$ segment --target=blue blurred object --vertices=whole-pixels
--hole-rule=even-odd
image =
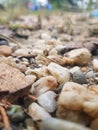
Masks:
[[[39,9],[38,5],[34,5],[31,7],[29,7],[30,10],[35,11],[39,10]]]
[[[52,5],[51,4],[47,4],[46,7],[47,10],[52,10]]]
[[[32,9],[33,11],[37,11],[39,9],[38,5],[34,5]]]
[[[28,4],[28,9],[32,10],[33,11],[37,11],[41,9],[42,9],[52,10],[52,6],[49,2],[48,4],[48,0],[43,0],[45,1],[41,0],[37,1],[39,0],[30,0]]]
[[[98,17],[98,10],[93,10],[95,11],[92,11],[90,15],[93,17]]]

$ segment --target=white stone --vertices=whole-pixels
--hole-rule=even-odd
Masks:
[[[43,67],[33,69],[29,69],[25,72],[27,75],[30,74],[32,75],[33,74],[37,76],[39,78],[43,77],[48,75],[48,71],[47,66],[41,66]]]
[[[66,46],[62,45],[58,45],[55,47],[57,51],[64,48]]]
[[[56,99],[56,94],[53,92],[51,91],[49,91],[45,93],[38,97],[38,102],[46,111],[50,112],[50,113],[55,111],[56,109],[56,102],[55,97]]]
[[[83,65],[88,64],[89,61],[91,57],[91,54],[88,49],[84,48],[80,48],[82,49],[77,49],[73,50],[68,53],[68,57],[73,59],[75,63],[79,65]]]
[[[43,119],[41,126],[41,130],[92,130],[88,128],[83,126],[84,125],[81,125],[71,122],[64,120],[52,118],[44,120]]]
[[[48,69],[51,74],[56,78],[59,83],[63,83],[69,81],[70,79],[70,73],[68,69],[61,66],[55,63],[51,62],[48,66]]]
[[[49,55],[57,55],[57,50],[54,48],[53,48],[49,51]]]
[[[98,71],[98,60],[96,59],[94,59],[93,62],[93,69],[96,71]]]
[[[71,74],[75,73],[75,72],[80,70],[80,67],[76,66],[70,69],[70,73],[73,73]]]
[[[46,92],[47,91],[51,90],[55,90],[58,84],[57,83],[56,79],[52,76],[45,76],[47,77],[43,77],[36,81],[32,86],[30,91],[32,94],[36,94],[38,96]]]
[[[42,39],[47,39],[45,40],[50,39],[51,39],[51,36],[47,33],[42,33],[41,36]]]
[[[46,111],[45,110],[45,109],[40,106],[36,103],[33,103],[29,106],[28,111],[29,115],[33,118],[33,120],[37,121],[38,120],[43,120],[52,116]]]
[[[17,49],[13,54],[13,55],[18,56],[28,56],[32,54],[32,51],[30,49],[24,48],[20,48],[22,49]]]
[[[36,76],[34,75],[27,75],[26,78],[31,81],[32,85],[35,81],[36,79]]]

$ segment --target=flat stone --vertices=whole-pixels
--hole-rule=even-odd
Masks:
[[[25,72],[27,69],[27,67],[21,62],[19,62],[21,61],[17,58],[14,59],[12,56],[6,57],[1,56],[0,58],[0,62],[3,62],[13,67],[14,68],[16,68],[20,70],[21,72]]]
[[[0,64],[0,91],[9,91],[10,93],[14,93],[27,87],[31,85],[32,82],[30,78],[30,80],[26,78],[24,74],[17,69],[9,65],[2,62]]]

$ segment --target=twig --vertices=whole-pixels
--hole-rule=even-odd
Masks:
[[[17,41],[4,35],[0,34],[0,37],[8,40],[8,41],[16,43],[19,47],[21,47],[20,43]]]
[[[6,130],[11,130],[11,129],[8,117],[5,110],[1,105],[0,107],[0,112],[2,116],[4,124]]]
[[[43,28],[41,26],[41,17],[42,16],[38,15],[38,25],[39,29]]]
[[[30,94],[29,93],[28,97],[33,100],[36,101],[37,99],[38,98],[34,96]]]

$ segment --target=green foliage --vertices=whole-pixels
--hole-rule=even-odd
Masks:
[[[51,2],[53,6],[55,8],[60,8],[60,5],[59,0],[49,0],[50,4]]]

